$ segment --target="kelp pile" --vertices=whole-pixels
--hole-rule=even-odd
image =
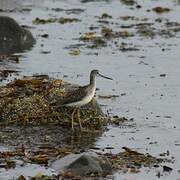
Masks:
[[[50,123],[55,123],[60,124],[63,126],[71,126],[71,122],[72,114],[74,108],[70,107],[66,107],[54,106],[54,104],[58,104],[59,101],[66,96],[68,92],[73,90],[79,87],[68,82],[61,80],[48,78],[50,77],[46,75],[37,75],[35,76],[24,77],[23,79],[13,81],[5,86],[0,87],[0,119],[1,123],[10,124],[14,123],[19,124],[31,124],[36,125]],[[101,110],[95,99],[93,99],[90,103],[81,108],[80,109],[80,118],[82,122],[83,127],[90,128],[98,129],[104,125],[106,121],[105,116]],[[75,126],[78,125],[77,115],[74,116],[75,122]]]
[[[164,162],[168,162],[171,163],[173,162],[171,159],[161,158],[154,157],[147,153],[147,154],[140,153],[131,149],[127,147],[123,147],[122,149],[124,149],[124,152],[121,152],[115,155],[110,154],[109,156],[107,153],[107,156],[110,160],[112,164],[113,169],[115,169],[123,171],[125,173],[127,172],[138,173],[142,167],[147,167],[151,168],[154,167],[158,167],[162,166],[160,164]]]

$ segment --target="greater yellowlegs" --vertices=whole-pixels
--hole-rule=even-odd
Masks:
[[[92,70],[90,74],[90,81],[88,85],[82,86],[81,86],[77,89],[69,92],[67,96],[65,97],[59,102],[57,103],[61,106],[70,107],[74,107],[74,109],[72,113],[72,131],[74,128],[74,115],[77,110],[78,119],[81,130],[82,128],[82,127],[79,115],[79,107],[80,107],[87,104],[91,101],[94,96],[96,88],[96,86],[95,77],[99,76],[104,78],[112,80],[112,78],[110,78],[101,74],[100,73],[98,70]]]

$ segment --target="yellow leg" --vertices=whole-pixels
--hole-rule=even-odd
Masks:
[[[78,107],[77,112],[77,116],[79,123],[80,128],[82,131],[82,126],[80,118],[80,109]]]
[[[74,129],[74,115],[77,109],[75,107],[72,113],[71,125],[73,131]]]

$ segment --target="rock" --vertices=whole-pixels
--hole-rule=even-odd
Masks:
[[[63,172],[69,172],[76,176],[89,176],[87,175],[95,174],[101,176],[105,176],[111,173],[112,171],[111,165],[107,158],[106,158],[102,156],[98,156],[97,154],[93,153],[89,153],[85,152],[87,153],[75,154],[71,154],[61,159],[57,160],[56,161],[52,163],[51,167],[57,171],[58,173]]]
[[[154,7],[152,10],[157,13],[161,13],[168,12],[171,10],[169,8],[165,7],[157,6],[159,7]]]
[[[163,171],[166,172],[164,171],[169,172],[173,170],[172,168],[165,165],[163,167]]]
[[[136,1],[132,0],[121,0],[122,3],[126,5],[131,6],[136,4]]]
[[[10,54],[14,53],[21,52],[24,50],[30,49],[33,45],[35,42],[35,40],[29,30],[26,29],[22,27],[13,19],[9,17],[5,16],[0,16],[0,54]]]
[[[62,126],[71,127],[71,119],[74,108],[70,107],[59,107],[59,103],[61,99],[68,95],[68,92],[79,87],[79,86],[62,80],[49,78],[49,76],[45,75],[38,75],[34,76],[29,76],[22,79],[16,80],[10,83],[5,86],[0,87],[0,123],[13,124],[11,123],[20,124],[30,124],[37,125],[50,123],[54,123],[58,124]],[[107,120],[101,109],[94,98],[90,103],[80,108],[80,116],[81,122],[83,127],[87,129],[100,129],[106,124]],[[74,123],[74,127],[79,127],[77,116],[75,116]]]

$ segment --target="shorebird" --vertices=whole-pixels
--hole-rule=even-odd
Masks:
[[[80,118],[79,109],[80,107],[85,105],[89,103],[92,99],[94,97],[96,88],[96,84],[95,77],[99,77],[98,76],[108,79],[113,80],[113,79],[108,77],[101,74],[100,74],[99,70],[92,70],[90,74],[90,81],[88,85],[78,87],[78,89],[74,90],[69,92],[67,96],[63,98],[61,102],[58,102],[58,105],[59,103],[61,107],[74,107],[74,109],[72,113],[72,123],[71,121],[72,130],[74,130],[74,115],[77,110],[77,116],[79,123],[80,129],[82,129],[81,121]]]

